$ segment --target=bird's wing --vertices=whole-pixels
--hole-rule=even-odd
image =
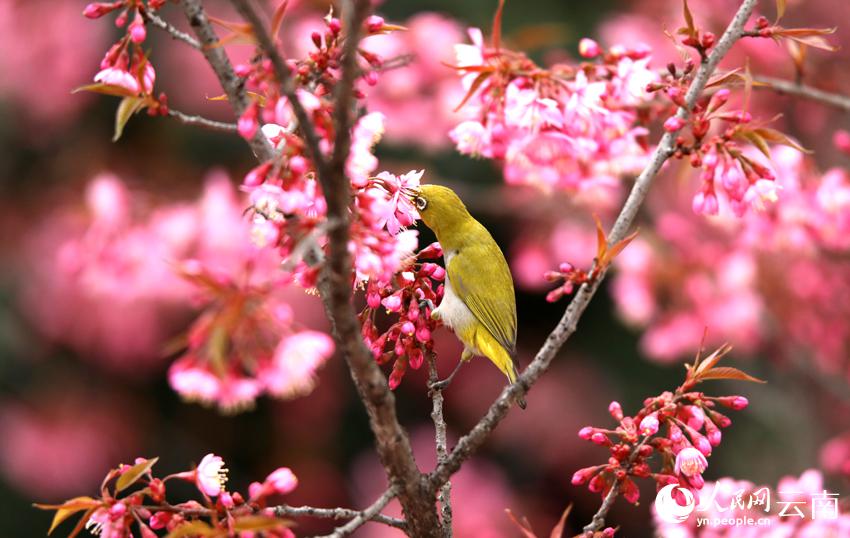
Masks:
[[[483,243],[464,247],[451,257],[447,265],[447,273],[453,290],[474,315],[500,344],[512,355],[515,351],[517,324],[516,303],[512,278],[508,265],[499,247],[488,233],[487,241]],[[469,278],[473,274],[477,278]]]

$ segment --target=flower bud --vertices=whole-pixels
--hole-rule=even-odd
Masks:
[[[132,41],[137,44],[144,42],[146,38],[146,29],[144,21],[140,14],[137,10],[134,20],[128,28]]]
[[[659,429],[659,422],[657,413],[652,413],[643,418],[639,425],[639,429],[641,434],[646,436],[650,436],[656,434]]]
[[[608,411],[615,420],[620,421],[623,419],[623,412],[620,404],[616,401],[612,401],[609,405]]]
[[[591,435],[590,440],[594,443],[601,446],[609,446],[612,444],[609,438],[604,433],[600,432],[596,432]]]
[[[376,33],[381,31],[385,23],[384,19],[381,16],[373,15],[368,17],[366,21],[366,27],[369,33]]]
[[[588,38],[582,38],[579,43],[579,54],[584,58],[594,58],[601,54],[601,48],[596,41]]]
[[[663,125],[664,129],[669,132],[675,132],[681,129],[685,124],[685,120],[677,116],[672,116],[666,120]]]
[[[579,430],[578,435],[581,439],[590,440],[596,429],[590,426],[586,426]]]
[[[119,1],[115,2],[94,2],[87,4],[83,11],[83,16],[92,19],[96,19],[105,15],[122,6],[124,2]]]

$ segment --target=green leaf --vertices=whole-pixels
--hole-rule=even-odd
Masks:
[[[220,532],[203,521],[192,521],[177,527],[170,532],[165,538],[185,538],[191,536],[216,536]]]
[[[35,507],[44,510],[56,510],[53,520],[47,534],[50,535],[55,529],[59,525],[68,518],[78,512],[87,509],[93,508],[100,505],[100,501],[87,496],[81,496],[69,500],[60,505],[56,505],[34,504]]]
[[[292,526],[292,522],[287,520],[272,517],[257,515],[249,515],[235,519],[233,528],[237,531],[264,531],[288,527]]]
[[[699,374],[698,379],[699,381],[703,381],[711,379],[725,379],[746,381],[760,383],[766,383],[766,381],[761,380],[750,375],[734,367],[716,367]]]
[[[121,137],[124,128],[130,117],[139,111],[145,105],[145,98],[134,96],[127,96],[122,99],[116,111],[114,135],[112,141],[115,142]]]
[[[121,475],[119,477],[116,482],[116,493],[122,491],[136,482],[146,473],[149,471],[158,460],[158,456],[151,459],[145,460],[133,466]]]

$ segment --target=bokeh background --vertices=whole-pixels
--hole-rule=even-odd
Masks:
[[[190,286],[172,273],[174,257],[190,256],[213,261],[236,255],[245,236],[244,201],[235,187],[254,162],[239,138],[142,115],[132,120],[119,143],[110,143],[116,99],[69,92],[89,81],[118,29],[80,17],[85,1],[0,0],[0,536],[42,536],[51,517],[30,505],[95,492],[105,472],[119,462],[159,455],[161,471],[181,471],[210,451],[225,457],[233,489],[241,489],[282,464],[293,468],[301,483],[286,503],[364,507],[386,487],[365,416],[340,357],[327,361],[311,394],[288,402],[261,398],[254,409],[232,416],[182,400],[168,387],[169,346],[199,311]],[[646,397],[677,386],[706,326],[710,343],[731,342],[733,364],[769,381],[763,386],[717,382],[712,393],[745,393],[752,406],[737,414],[710,462],[706,479],[728,476],[768,484],[810,468],[824,468],[829,490],[850,493],[850,483],[841,478],[841,435],[850,429],[850,250],[838,248],[827,256],[811,245],[764,254],[737,239],[734,223],[709,227],[691,215],[688,201],[697,185],[672,165],[660,180],[643,218],[642,244],[594,300],[575,335],[528,398],[528,411],[512,413],[455,481],[456,536],[515,536],[504,509],[527,516],[540,534],[547,533],[567,504],[575,503],[569,524],[576,533],[598,507],[599,498],[569,481],[575,469],[604,461],[608,452],[576,437],[579,427],[613,425],[605,410],[612,399],[633,413]],[[579,264],[593,256],[592,209],[610,223],[614,208],[576,203],[567,195],[505,185],[497,166],[456,154],[446,134],[464,115],[451,111],[463,95],[457,77],[440,62],[452,60],[452,44],[464,40],[466,26],[489,28],[495,0],[406,2],[389,0],[377,9],[389,20],[411,27],[406,36],[380,46],[419,55],[411,67],[387,73],[371,103],[388,115],[388,131],[378,150],[382,170],[426,169],[426,180],[454,186],[507,252],[518,284],[520,358],[525,365],[562,314],[566,302],[547,303],[541,273],[566,260]],[[544,63],[574,56],[579,38],[590,35],[604,44],[646,42],[655,48],[653,65],[661,67],[675,54],[660,32],[679,26],[680,5],[668,0],[527,1],[507,3],[503,24],[510,43]],[[846,114],[767,93],[756,93],[753,107],[769,116],[782,112],[777,124],[816,152],[805,165],[786,155],[787,169],[813,179],[849,161],[832,143],[832,133],[850,123]],[[148,34],[160,87],[174,108],[232,122],[227,104],[204,99],[221,93],[207,67],[186,47],[151,29]],[[503,386],[503,377],[484,360],[465,367],[446,395],[450,436],[456,438],[474,424]],[[401,419],[411,433],[421,466],[433,465],[433,433],[423,371],[409,372],[397,393]],[[787,21],[802,26],[830,26],[850,20],[850,5],[844,0],[789,0]],[[309,31],[329,8],[325,1],[292,2],[284,29],[291,56],[307,49]],[[846,45],[843,52],[810,54],[810,82],[828,90],[850,92]],[[637,508],[619,500],[609,518],[628,536],[650,536],[653,484],[647,483]],[[732,64],[748,54],[753,72],[791,77],[794,69],[782,47],[766,43],[741,47]],[[302,326],[327,330],[317,298],[294,289],[288,297]],[[696,15],[719,34],[736,3],[730,0],[690,1]],[[437,337],[441,372],[450,372],[461,349],[443,330]],[[328,531],[328,522],[303,520],[297,533]],[[210,11],[228,18],[227,2],[209,1]],[[382,536],[392,532],[369,524],[358,535]],[[162,13],[179,22],[179,8],[169,4]],[[833,42],[848,44],[848,30],[840,27]],[[232,46],[233,57],[248,57],[248,47]]]

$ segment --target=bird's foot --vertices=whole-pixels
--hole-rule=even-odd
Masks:
[[[452,373],[445,379],[440,381],[433,382],[428,385],[429,391],[429,396],[433,396],[436,392],[440,392],[446,389],[452,381],[460,369],[464,362],[460,360],[458,364]]]

